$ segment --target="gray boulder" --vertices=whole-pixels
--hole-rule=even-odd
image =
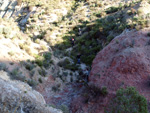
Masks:
[[[44,99],[42,95],[38,92],[34,90],[28,85],[25,83],[18,81],[13,81],[9,79],[6,72],[0,71],[0,113],[62,113],[62,111],[56,109],[51,107],[46,106],[45,100]]]

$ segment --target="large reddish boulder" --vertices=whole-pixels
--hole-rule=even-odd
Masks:
[[[99,52],[93,62],[92,67],[92,68],[89,79],[90,80],[89,85],[93,85],[100,88],[105,87],[107,87],[108,95],[105,97],[100,97],[90,106],[91,102],[90,101],[86,104],[79,102],[81,100],[80,98],[85,98],[82,96],[73,100],[72,105],[72,111],[76,111],[77,110],[79,112],[83,111],[88,113],[89,110],[92,110],[93,113],[104,113],[104,108],[108,105],[110,100],[115,96],[116,91],[120,88],[125,88],[128,86],[134,86],[138,90],[140,94],[146,97],[146,99],[150,101],[150,36],[147,35],[150,30],[150,28],[148,29],[144,29],[140,31],[136,31],[134,30],[122,33],[122,34],[114,38],[104,49]],[[78,99],[79,104],[73,105],[75,104]],[[79,108],[83,108],[85,109],[81,109]],[[85,106],[87,106],[88,103],[88,107]]]
[[[147,35],[150,30],[150,29],[146,29],[139,31],[135,31],[125,32],[118,36],[113,40],[112,40],[110,44],[103,49],[103,50],[99,52],[94,60],[92,65],[92,69],[90,75],[90,83],[88,84],[93,84],[96,86],[101,88],[105,86],[107,88],[109,95],[114,95],[117,89],[121,88],[122,87],[124,88],[128,86],[134,86],[140,93],[141,94],[146,97],[147,100],[150,100],[150,37]],[[106,97],[108,102],[107,103],[106,101],[104,106],[108,103],[110,98]]]
[[[126,32],[117,37],[113,40],[112,40],[110,44],[103,49],[103,50],[99,52],[93,62],[90,77],[90,84],[93,84],[99,87],[103,87],[106,86],[108,90],[109,93],[114,93],[118,89],[122,87],[130,86],[134,86],[137,90],[149,100],[150,100],[150,49],[150,37],[147,35],[149,31],[149,29],[143,29],[145,30],[138,31],[134,31]]]

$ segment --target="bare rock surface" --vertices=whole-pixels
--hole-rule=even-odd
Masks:
[[[104,49],[99,52],[93,62],[92,67],[92,68],[89,79],[89,86],[93,85],[99,88],[106,87],[108,91],[108,95],[105,97],[101,96],[95,100],[88,101],[87,103],[84,103],[86,97],[82,95],[73,99],[72,103],[72,107],[71,107],[73,112],[79,112],[90,113],[91,109],[93,113],[104,113],[104,109],[109,103],[109,102],[114,96],[117,90],[121,88],[125,88],[129,86],[137,87],[136,88],[140,94],[144,96],[149,102],[150,100],[150,57],[150,38],[147,34],[149,33],[150,28],[149,28],[138,31],[134,30],[130,31],[126,31],[112,40]]]
[[[1,71],[0,74],[1,74],[0,76],[3,76],[3,78],[0,77],[0,104],[0,111],[1,113],[8,112],[26,113],[63,113],[59,110],[55,109],[51,107],[46,107],[45,103],[46,104],[44,99],[40,93],[34,90],[28,85],[25,83],[18,81],[13,81],[9,79],[6,72]]]
[[[95,86],[101,87],[105,86],[109,89],[107,90],[112,93],[118,89],[118,88],[128,86],[133,86],[137,87],[138,91],[144,95],[148,100],[150,96],[148,92],[149,86],[149,79],[150,67],[149,69],[150,63],[149,58],[150,54],[149,41],[150,41],[149,36],[147,36],[149,29],[143,29],[145,30],[137,31],[133,31],[125,33],[122,34],[114,39],[110,44],[97,54],[97,55],[93,62],[92,69],[90,77],[90,83],[97,85]]]
[[[150,91],[149,93],[150,85],[149,87],[150,61],[149,57],[150,55],[150,44],[149,46],[150,37],[146,35],[149,33],[149,29],[144,29],[140,31],[135,31],[125,32],[121,34],[121,35],[117,37],[107,46],[101,51],[99,52],[93,62],[92,66],[92,70],[90,76],[90,83],[88,84],[93,84],[96,86],[101,88],[105,86],[107,89],[109,93],[109,95],[113,95],[116,91],[118,89],[123,87],[124,88],[128,86],[133,86],[148,100],[150,100]],[[110,97],[105,97],[108,98]]]

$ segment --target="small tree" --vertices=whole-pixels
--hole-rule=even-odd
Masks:
[[[139,95],[139,94],[134,87],[129,87],[125,89],[119,89],[116,94],[116,97],[113,99],[112,100],[105,110],[105,113],[148,113],[147,102],[144,96]]]

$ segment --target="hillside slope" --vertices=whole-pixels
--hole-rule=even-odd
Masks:
[[[132,54],[123,52],[127,48],[123,43],[124,49],[119,44],[124,42],[133,49],[143,47],[144,47],[143,40],[147,43],[149,42],[145,37],[148,31],[144,33],[144,30],[137,32],[137,31],[150,26],[149,17],[150,19],[150,5],[148,0],[110,0],[112,1],[104,0],[70,0],[5,0],[1,0],[0,3],[0,27],[0,49],[1,53],[0,58],[0,70],[5,71],[12,80],[18,80],[28,84],[34,89],[40,92],[43,96],[47,104],[54,107],[62,109],[65,112],[92,112],[95,108],[96,112],[105,110],[103,108],[107,103],[113,94],[115,95],[119,83],[117,78],[119,75],[110,76],[111,71],[115,73],[114,64],[111,69],[106,69],[107,65],[113,65],[108,61],[115,60],[119,60],[120,57],[114,60],[115,55],[125,54],[128,59],[132,58]],[[99,88],[106,91],[104,86],[108,87],[107,89],[110,94],[109,97],[97,99],[97,101],[93,100],[93,95],[98,95],[94,92]],[[87,69],[92,71],[91,72],[89,85],[87,82]],[[134,38],[138,32],[143,37],[138,40]],[[116,36],[120,35],[120,37],[124,34],[128,35],[120,39],[116,40]],[[123,71],[128,71],[129,64],[126,63]],[[135,86],[138,80],[137,76],[137,80],[128,86]],[[130,70],[131,73],[141,69],[135,68]],[[82,99],[76,107],[75,103],[80,100]],[[72,38],[76,41],[72,45]],[[143,75],[147,77],[146,73],[142,71]],[[109,86],[109,83],[113,83],[113,87]],[[97,104],[97,102],[104,101],[104,103]],[[121,66],[116,68],[121,71]],[[76,56],[80,56],[80,64],[79,60]],[[137,67],[137,64],[133,64],[133,67]],[[117,45],[113,44],[115,39]],[[146,99],[148,95],[144,92]],[[136,89],[142,94],[139,88]],[[138,50],[135,54],[140,54]],[[107,76],[103,76],[103,73],[107,74]],[[136,61],[136,62],[141,58],[137,58]],[[98,106],[102,106],[98,110]],[[149,55],[145,53],[146,57]],[[102,55],[104,58],[100,59]],[[130,38],[133,38],[132,42]],[[88,99],[85,97],[91,97]],[[137,42],[140,46],[138,47]],[[108,80],[112,79],[112,81]]]

